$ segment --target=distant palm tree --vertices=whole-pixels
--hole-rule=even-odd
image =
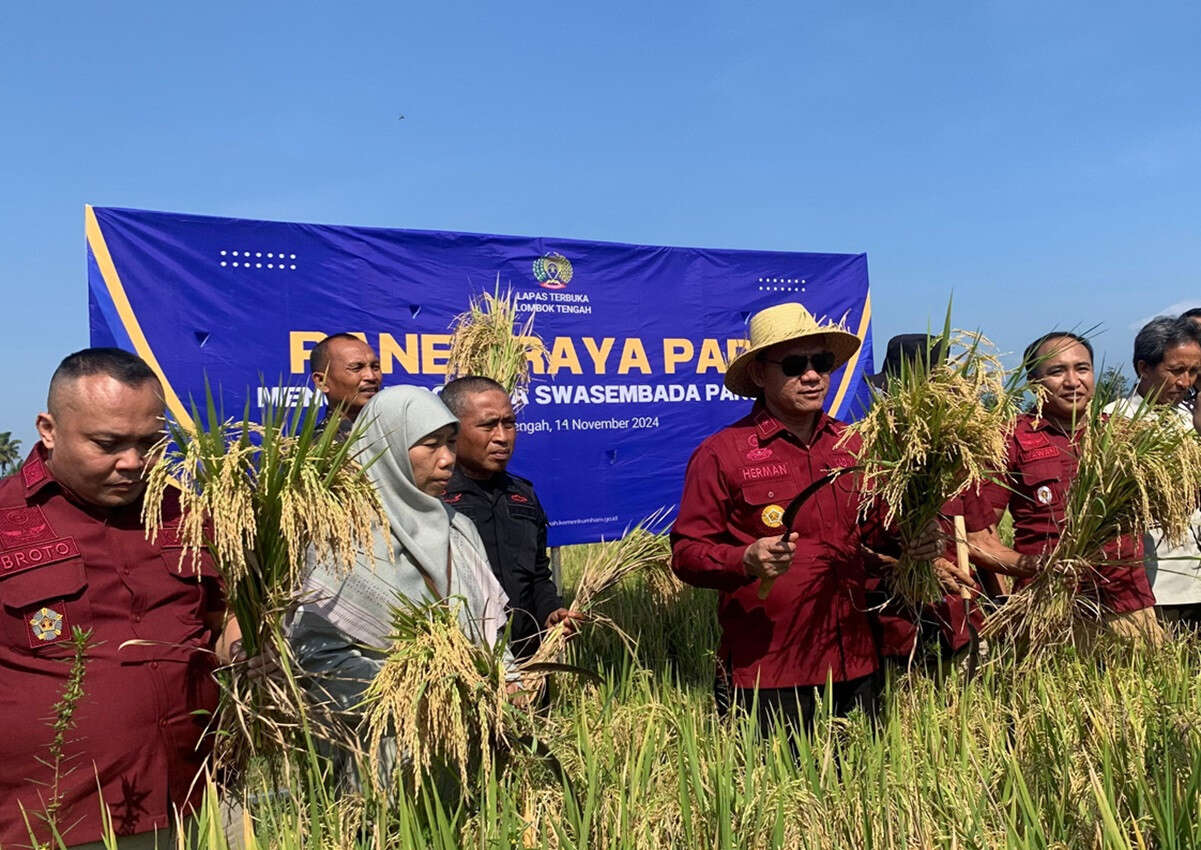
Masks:
[[[21,441],[17,439],[13,439],[10,432],[0,432],[0,477],[12,474],[19,468],[21,457],[20,447]]]

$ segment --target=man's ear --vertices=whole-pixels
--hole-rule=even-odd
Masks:
[[[1137,377],[1141,380],[1148,379],[1151,375],[1151,368],[1147,365],[1146,361],[1140,360],[1135,363],[1135,370]]]
[[[754,385],[761,389],[764,387],[765,380],[765,368],[766,364],[759,360],[755,359],[748,364],[747,373]]]
[[[55,422],[51,413],[43,412],[38,414],[35,422],[35,426],[38,432],[42,442],[48,450],[52,450],[54,446]]]
[[[312,381],[317,390],[321,392],[326,392],[326,387],[325,372],[312,372]]]

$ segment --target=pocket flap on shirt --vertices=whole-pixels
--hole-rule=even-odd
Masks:
[[[1043,483],[1060,480],[1062,467],[1058,461],[1040,461],[1028,464],[1022,470],[1022,481],[1028,486],[1036,486]]]
[[[513,518],[526,520],[537,523],[541,520],[541,515],[539,509],[526,505],[519,505],[510,503],[508,506],[508,514]]]
[[[750,505],[763,505],[774,503],[785,505],[795,497],[801,490],[799,483],[792,479],[786,478],[777,480],[749,483],[742,486],[741,491],[743,499]]]
[[[14,609],[23,609],[44,600],[70,598],[79,594],[87,585],[86,573],[82,559],[75,558],[19,573],[0,579],[0,598],[5,606]]]
[[[207,551],[202,550],[197,554],[192,550],[176,545],[166,545],[161,547],[160,552],[168,573],[177,579],[198,584],[202,578],[221,580],[221,575],[216,569],[211,556]]]

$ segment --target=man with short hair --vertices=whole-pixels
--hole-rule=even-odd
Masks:
[[[1159,404],[1177,407],[1187,404],[1192,389],[1201,373],[1201,331],[1191,319],[1160,317],[1149,321],[1136,335],[1132,360],[1138,380],[1136,397],[1149,399]]]
[[[140,358],[119,349],[80,350],[64,359],[51,380],[46,411],[36,417],[40,438],[18,475],[0,481],[0,700],[0,846],[28,845],[31,828],[38,842],[53,842],[44,813],[56,810],[52,823],[69,846],[100,841],[102,801],[122,847],[164,847],[176,815],[197,806],[202,788],[194,784],[211,745],[203,733],[217,705],[214,648],[224,622],[224,598],[218,575],[208,555],[185,556],[178,541],[179,505],[171,490],[162,507],[165,524],[154,543],[148,541],[141,518],[145,471],[163,434],[163,397],[158,377]],[[72,629],[89,631],[82,690],[57,772],[49,759],[54,715],[72,667]]]
[[[828,481],[830,470],[852,467],[858,443],[839,444],[847,427],[823,412],[832,372],[852,358],[861,343],[854,333],[815,319],[800,303],[786,303],[760,311],[750,318],[749,348],[729,364],[724,381],[730,392],[756,399],[750,414],[704,440],[689,460],[678,515],[672,531],[672,568],[686,584],[719,590],[718,617],[722,632],[715,692],[720,712],[728,709],[727,700],[745,709],[756,706],[758,727],[766,732],[776,722],[795,730],[811,728],[819,689],[832,681],[833,712],[843,715],[858,707],[874,715],[878,697],[878,652],[865,600],[866,569],[862,547],[885,553],[896,548],[875,513],[861,524],[859,512],[860,492],[853,472]],[[932,533],[911,550],[910,556],[925,561],[942,552],[942,542]],[[815,488],[789,527],[784,526],[788,505],[811,485]]]
[[[456,466],[443,500],[472,519],[484,543],[492,569],[509,598],[511,648],[519,660],[533,655],[540,645],[542,633],[570,616],[553,582],[547,550],[547,518],[530,481],[507,472],[516,440],[516,419],[509,396],[498,382],[482,376],[467,376],[450,381],[442,390],[441,399],[459,420]]]
[[[1080,441],[1088,421],[1088,410],[1095,391],[1092,344],[1085,338],[1069,331],[1051,331],[1032,342],[1024,352],[1023,365],[1030,380],[1042,386],[1042,412],[1021,414],[1008,441],[1008,461],[1001,480],[986,483],[981,490],[983,498],[992,505],[997,523],[1008,509],[1014,522],[1014,546],[1003,546],[994,527],[969,535],[974,561],[983,568],[1017,577],[1019,586],[1047,566],[1046,559],[1060,539],[1069,489],[1077,473]],[[1095,565],[1095,576],[1079,591],[1094,600],[1102,611],[1102,623],[1108,630],[1127,638],[1155,641],[1160,634],[1150,607],[1155,603],[1142,564],[1142,540],[1122,536],[1104,548],[1105,561]]]
[[[1132,395],[1107,405],[1106,412],[1130,415],[1148,402],[1170,410],[1178,417],[1182,428],[1201,428],[1197,415],[1194,388],[1201,376],[1201,330],[1187,315],[1179,318],[1160,317],[1152,320],[1141,329],[1135,338],[1133,361],[1139,381]],[[1179,622],[1201,628],[1201,510],[1192,516],[1190,537],[1181,546],[1173,546],[1156,530],[1150,530],[1144,538],[1144,561],[1160,619],[1170,622]]]
[[[310,370],[314,386],[325,395],[328,405],[327,416],[339,415],[348,427],[353,424],[362,408],[381,389],[382,377],[379,357],[371,346],[357,336],[349,333],[337,333],[326,337],[313,348],[310,354]]]

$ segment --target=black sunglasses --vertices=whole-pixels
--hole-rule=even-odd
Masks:
[[[824,351],[811,355],[789,355],[780,360],[770,360],[763,357],[763,362],[772,363],[780,366],[783,374],[787,377],[795,377],[805,374],[811,366],[813,370],[820,374],[829,374],[834,368],[836,357],[832,352]]]

